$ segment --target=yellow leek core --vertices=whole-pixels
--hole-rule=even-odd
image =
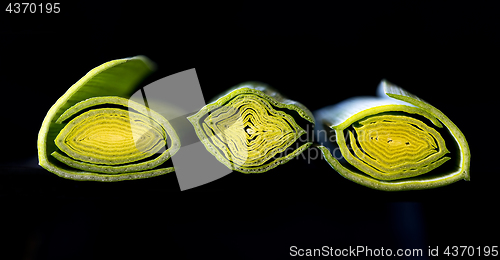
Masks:
[[[140,160],[151,156],[160,150],[166,143],[166,137],[165,133],[159,125],[146,117],[140,114],[116,109],[99,109],[84,113],[71,121],[60,133],[55,140],[58,147],[68,155],[75,159],[91,163],[110,165],[124,164]]]
[[[197,134],[204,144],[208,151],[212,153],[217,159],[231,169],[246,173],[264,172],[277,166],[289,160],[310,146],[310,142],[299,143],[298,138],[307,132],[299,125],[291,114],[294,110],[312,123],[314,122],[312,116],[308,117],[305,108],[294,105],[283,104],[260,90],[266,90],[262,87],[258,88],[253,85],[247,85],[230,92],[215,102],[204,107],[196,114],[188,118],[196,129]],[[297,144],[295,148],[292,144]]]
[[[82,101],[65,111],[57,121],[57,123],[62,123],[67,120],[71,119],[59,133],[55,139],[55,143],[59,150],[51,153],[57,160],[71,167],[97,173],[121,174],[131,172],[138,172],[151,169],[160,165],[180,148],[180,143],[175,132],[167,120],[155,112],[133,101],[118,97],[97,97]],[[160,154],[167,144],[168,136],[173,140],[170,147]],[[173,167],[169,169],[160,169],[155,171],[173,171]]]
[[[424,174],[439,166],[451,158],[442,156],[448,152],[444,140],[438,131],[419,120],[411,117],[399,115],[375,115],[359,121],[353,127],[355,131],[348,131],[349,135],[349,142],[354,155],[346,156],[346,160],[367,174],[375,178],[382,180],[392,180],[411,177]]]

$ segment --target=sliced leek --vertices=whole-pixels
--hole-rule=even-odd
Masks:
[[[208,151],[214,155],[218,160],[229,168],[244,173],[258,173],[265,172],[288,161],[309,147],[313,143],[306,141],[302,141],[298,139],[305,134],[307,128],[314,126],[314,119],[311,112],[300,103],[286,99],[270,87],[263,84],[250,82],[238,85],[221,96],[213,102],[205,106],[198,112],[188,118],[194,127],[198,136]],[[301,127],[295,119],[306,122]]]
[[[329,140],[337,145],[335,149],[339,150],[345,162],[341,163],[327,146],[321,144],[319,147],[328,163],[345,178],[371,188],[390,191],[434,188],[452,183],[461,179],[470,180],[470,151],[464,136],[455,124],[440,111],[421,99],[384,80],[379,85],[379,97],[357,97],[346,100],[334,106],[323,108],[315,113],[316,120],[320,122],[317,128],[317,133],[333,128],[335,140]],[[458,147],[454,153],[450,152],[449,147]]]
[[[180,141],[170,123],[159,114],[140,104],[128,99],[135,90],[139,82],[152,71],[153,65],[148,59],[142,56],[132,58],[110,61],[92,70],[75,84],[52,106],[42,124],[38,138],[38,148],[39,164],[46,169],[62,177],[77,180],[114,181],[152,177],[174,171],[174,167],[166,167],[161,165],[180,149]]]

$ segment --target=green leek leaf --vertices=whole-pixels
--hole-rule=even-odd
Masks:
[[[470,180],[470,151],[464,136],[455,124],[440,111],[423,100],[384,80],[379,85],[379,97],[357,97],[346,100],[338,104],[321,109],[315,113],[316,120],[320,122],[317,127],[317,133],[330,129],[334,130],[334,135],[330,135],[330,143],[318,146],[328,163],[345,178],[371,188],[390,191],[434,188],[452,183],[461,179]],[[338,159],[331,143],[336,143],[335,150],[340,150],[342,157]],[[450,151],[450,147],[455,148]]]
[[[143,55],[131,58],[115,60],[102,64],[89,72],[70,88],[66,92],[49,110],[42,124],[38,138],[38,150],[39,164],[46,169],[62,177],[77,180],[114,181],[152,177],[174,171],[173,167],[162,167],[161,165],[180,148],[180,141],[170,123],[159,114],[140,104],[128,99],[136,89],[137,85],[154,70],[154,64]],[[169,148],[163,149],[168,142]]]

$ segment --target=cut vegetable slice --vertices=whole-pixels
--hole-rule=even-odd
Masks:
[[[358,97],[349,99],[330,107],[323,108],[315,113],[315,117],[320,123],[317,127],[317,133],[330,129],[334,129],[335,137],[336,147],[329,143],[318,146],[329,164],[344,177],[355,182],[371,188],[390,191],[434,188],[452,183],[461,179],[470,180],[469,168],[470,164],[470,151],[464,136],[452,121],[440,111],[421,99],[384,80],[379,85],[379,97]],[[338,158],[332,155],[331,149],[340,150],[342,157]],[[450,152],[449,147],[455,148]],[[340,158],[346,160],[341,163]]]
[[[187,118],[193,125],[198,136],[209,152],[230,169],[245,173],[258,173],[265,172],[279,165],[288,161],[309,147],[311,142],[299,140],[301,136],[305,134],[307,129],[314,126],[314,119],[311,112],[300,103],[286,99],[270,87],[260,83],[252,82],[241,84],[230,90],[215,101],[205,106],[199,112]],[[298,125],[297,120],[301,122],[303,126]]]
[[[159,114],[142,105],[128,99],[134,91],[140,81],[152,71],[154,65],[145,57],[139,56],[131,58],[110,61],[92,70],[69,89],[49,110],[40,130],[38,138],[38,148],[39,164],[46,169],[62,177],[77,180],[114,181],[152,177],[174,171],[173,167],[162,167],[162,164],[180,149],[180,141],[170,123]],[[167,142],[169,147],[165,149]]]

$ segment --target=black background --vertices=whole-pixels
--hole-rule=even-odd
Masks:
[[[4,11],[8,3],[2,3],[0,17],[1,72],[3,93],[1,178],[0,183],[2,237],[7,240],[0,247],[8,259],[146,259],[156,257],[163,259],[197,259],[204,257],[243,259],[279,259],[289,256],[289,247],[295,245],[302,248],[365,246],[373,248],[422,248],[426,256],[428,246],[461,245],[487,246],[499,245],[497,169],[491,148],[496,144],[494,126],[498,109],[493,108],[497,88],[499,32],[498,5],[460,1],[433,2],[417,1],[336,1],[330,4],[300,1],[279,4],[255,1],[231,3],[157,3],[144,1],[106,2],[73,1],[61,4],[60,14],[10,14]],[[344,179],[323,160],[293,160],[264,174],[246,175],[234,172],[218,180],[181,193],[174,173],[149,179],[114,183],[78,182],[61,178],[37,166],[36,141],[39,128],[47,111],[63,93],[89,70],[107,61],[144,54],[157,64],[158,69],[143,85],[187,69],[195,68],[206,100],[241,82],[255,80],[269,84],[291,99],[301,102],[312,111],[356,95],[373,95],[380,80],[385,78],[434,105],[450,118],[466,136],[472,155],[471,182],[460,181],[445,187],[425,191],[383,192],[369,189]],[[310,148],[312,156],[319,151]]]

